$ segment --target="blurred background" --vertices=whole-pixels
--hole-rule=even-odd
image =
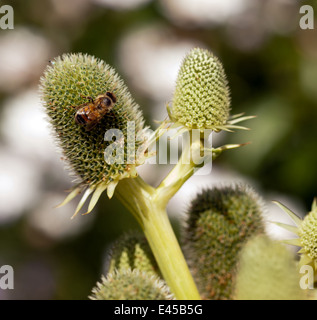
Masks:
[[[177,232],[178,219],[183,216],[191,200],[202,188],[239,181],[246,182],[261,194],[266,208],[265,219],[290,222],[270,200],[279,200],[303,217],[308,212],[317,193],[317,119],[317,30],[303,30],[298,26],[301,15],[298,8],[309,3],[314,9],[317,18],[317,1],[277,0],[62,0],[0,1],[0,5],[10,4],[14,11],[14,30],[0,30],[0,266],[7,264],[14,268],[14,290],[0,290],[0,299],[86,299],[101,274],[106,272],[107,250],[113,241],[125,231],[139,228],[133,218],[115,198],[110,201],[104,196],[93,213],[70,220],[78,200],[58,209],[53,208],[66,197],[65,191],[73,185],[57,152],[41,106],[38,91],[39,80],[49,60],[66,52],[82,52],[97,56],[116,68],[129,87],[135,99],[143,110],[148,125],[154,129],[157,125],[154,121],[166,118],[166,103],[171,100],[175,81],[180,64],[186,53],[195,46],[206,48],[215,53],[223,63],[229,80],[232,97],[232,114],[244,112],[258,117],[245,123],[252,131],[214,134],[213,144],[253,142],[247,146],[227,152],[215,161],[210,175],[194,175],[169,203],[168,210]],[[138,170],[144,179],[155,186],[171,167],[146,165]],[[267,226],[273,237],[286,237],[282,230]]]

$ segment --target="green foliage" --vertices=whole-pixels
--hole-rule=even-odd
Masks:
[[[203,299],[231,299],[233,295],[233,283],[235,276],[239,252],[247,240],[254,235],[264,232],[264,227],[261,215],[262,211],[261,202],[258,196],[246,186],[238,185],[228,187],[216,188],[204,191],[193,200],[188,211],[187,225],[184,234],[184,245],[191,269]]]
[[[135,269],[155,275],[159,275],[159,270],[153,255],[145,237],[141,233],[135,232],[129,232],[120,237],[115,243],[111,249],[111,258],[110,262],[109,273],[113,272],[116,270],[123,271],[121,270],[131,269],[131,270]]]
[[[165,284],[157,277],[146,272],[141,272],[138,270],[124,269],[126,270],[115,271],[108,274],[106,278],[103,277],[101,281],[92,291],[90,299],[95,300],[172,300],[173,298]]]
[[[290,251],[285,246],[278,242],[271,240],[266,236],[263,235],[252,238],[241,251],[241,256],[239,260],[239,267],[236,282],[235,299],[242,300],[296,300],[307,299],[306,292],[299,287],[299,275],[294,257]]]

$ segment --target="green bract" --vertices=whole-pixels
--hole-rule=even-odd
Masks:
[[[132,144],[136,151],[142,143],[134,136],[143,132],[144,124],[143,117],[138,105],[134,101],[125,85],[114,69],[101,60],[97,59],[92,56],[80,54],[66,54],[57,58],[47,67],[41,80],[41,90],[42,100],[59,145],[70,168],[79,182],[63,203],[63,205],[85,189],[87,189],[75,213],[79,211],[90,194],[94,193],[88,209],[90,213],[102,192],[107,189],[110,198],[116,185],[121,179],[137,176],[135,168],[140,159],[127,161],[127,138],[130,133],[129,147]],[[116,96],[117,100],[112,110],[104,116],[94,128],[89,131],[75,122],[74,118],[79,106],[90,101],[86,97],[94,99],[101,94],[105,94],[108,90]],[[118,155],[124,151],[124,161],[111,163],[105,160],[105,151],[107,147],[119,146],[120,143],[121,148],[113,148],[113,156]],[[123,134],[123,139],[115,144],[109,139],[105,140],[105,133],[110,129],[119,129]],[[134,125],[128,126],[128,122]]]
[[[232,120],[229,119],[230,105],[230,92],[226,76],[222,65],[218,58],[207,50],[196,48],[188,53],[181,66],[177,77],[176,86],[172,102],[172,106],[168,108],[169,117],[174,123],[184,126],[189,129],[210,129],[215,131],[226,130],[233,128],[245,128],[233,125],[235,123],[251,118],[249,117],[237,118],[237,116]]]
[[[233,291],[233,283],[235,275],[239,252],[247,240],[253,235],[263,233],[264,229],[262,218],[262,208],[259,197],[246,186],[238,185],[230,187],[216,188],[210,190],[206,190],[197,196],[191,204],[188,214],[187,225],[185,232],[185,250],[188,257],[190,266],[203,299],[232,299]]]
[[[316,269],[317,255],[317,198],[313,202],[311,211],[307,214],[303,220],[288,208],[282,204],[276,201],[275,202],[278,206],[282,208],[290,217],[294,222],[296,226],[292,225],[289,225],[277,222],[272,222],[277,225],[293,233],[299,237],[287,240],[283,240],[285,243],[301,247],[301,249],[297,252],[301,254],[301,258],[299,264],[300,266],[310,264]]]
[[[106,278],[102,276],[102,280],[92,291],[92,295],[89,299],[96,300],[172,300],[173,298],[167,286],[157,277],[144,272],[140,272],[139,270],[134,270],[129,269],[125,270],[117,271],[108,274]]]

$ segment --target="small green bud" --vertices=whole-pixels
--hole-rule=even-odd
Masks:
[[[137,270],[126,269],[126,270],[115,271],[102,278],[101,282],[92,290],[92,294],[89,298],[93,300],[174,300],[168,288],[159,278],[148,273]]]
[[[262,208],[259,197],[246,186],[238,185],[230,187],[216,188],[203,191],[191,204],[188,214],[187,225],[184,235],[185,239],[185,244],[184,249],[189,261],[189,264],[203,299],[231,299],[233,294],[233,282],[235,275],[239,252],[247,240],[253,235],[263,233],[264,229],[262,218]]]
[[[62,204],[65,204],[86,188],[85,193],[77,208],[76,213],[80,210],[88,196],[94,192],[89,206],[88,213],[92,210],[102,192],[107,189],[108,197],[112,197],[116,184],[122,179],[136,176],[136,163],[130,162],[125,158],[122,163],[107,161],[105,150],[114,146],[113,141],[104,138],[108,129],[119,129],[123,134],[122,141],[116,141],[116,146],[124,145],[124,149],[114,148],[114,154],[119,156],[122,151],[127,155],[127,145],[133,142],[135,151],[142,144],[135,135],[143,132],[144,124],[143,117],[138,105],[134,102],[127,88],[114,69],[101,60],[89,55],[77,54],[65,54],[53,61],[51,65],[47,67],[41,80],[41,89],[42,101],[60,147],[71,171],[77,178],[78,184],[73,191]],[[78,111],[84,104],[93,103],[98,96],[105,94],[109,92],[115,96],[115,102],[107,113],[88,131],[87,119],[80,119],[83,125],[78,124],[75,120]],[[133,122],[133,127],[128,126],[128,122]],[[127,142],[129,136],[131,139]]]
[[[154,257],[145,237],[140,233],[134,232],[130,232],[120,237],[111,248],[111,258],[110,262],[109,273],[113,272],[114,270],[135,269],[157,275],[159,275],[159,270]]]
[[[194,48],[186,56],[180,68],[176,82],[176,86],[172,102],[172,107],[168,107],[169,118],[175,123],[184,126],[189,129],[210,129],[215,131],[228,130],[236,128],[245,129],[244,127],[235,126],[234,124],[252,117],[247,117],[237,118],[237,116],[233,117],[234,120],[230,120],[229,116],[230,110],[230,92],[226,75],[223,66],[219,59],[206,49]]]
[[[300,280],[294,257],[285,246],[278,242],[270,239],[266,236],[261,235],[253,238],[246,244],[242,250],[238,265],[238,269],[236,281],[235,299],[240,300],[296,300],[307,299],[305,291],[300,288],[299,284]]]

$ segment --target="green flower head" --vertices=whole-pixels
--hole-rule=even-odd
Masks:
[[[142,143],[140,137],[144,129],[144,120],[138,105],[134,101],[125,85],[114,69],[101,60],[89,55],[79,54],[66,54],[57,58],[47,67],[41,80],[41,93],[43,104],[54,132],[57,141],[63,153],[69,168],[76,177],[78,183],[69,195],[61,205],[66,203],[85,190],[83,197],[77,208],[76,213],[80,211],[89,195],[93,194],[88,209],[88,213],[92,210],[102,192],[107,190],[108,196],[112,196],[116,185],[122,179],[135,177],[137,173],[135,168],[141,159],[128,158],[127,146],[133,146],[132,150],[137,150]],[[117,136],[114,143],[113,138],[113,133],[120,132],[121,136]],[[112,161],[121,157],[122,161]],[[110,130],[111,134],[105,135]]]
[[[207,50],[198,48],[194,48],[186,56],[180,68],[176,82],[176,86],[172,102],[172,106],[168,108],[169,118],[175,123],[184,126],[189,129],[210,129],[215,131],[226,130],[237,128],[245,128],[233,125],[236,123],[250,118],[251,117],[237,118],[239,115],[230,119],[229,115],[230,111],[230,92],[226,75],[222,64],[217,57]]]

